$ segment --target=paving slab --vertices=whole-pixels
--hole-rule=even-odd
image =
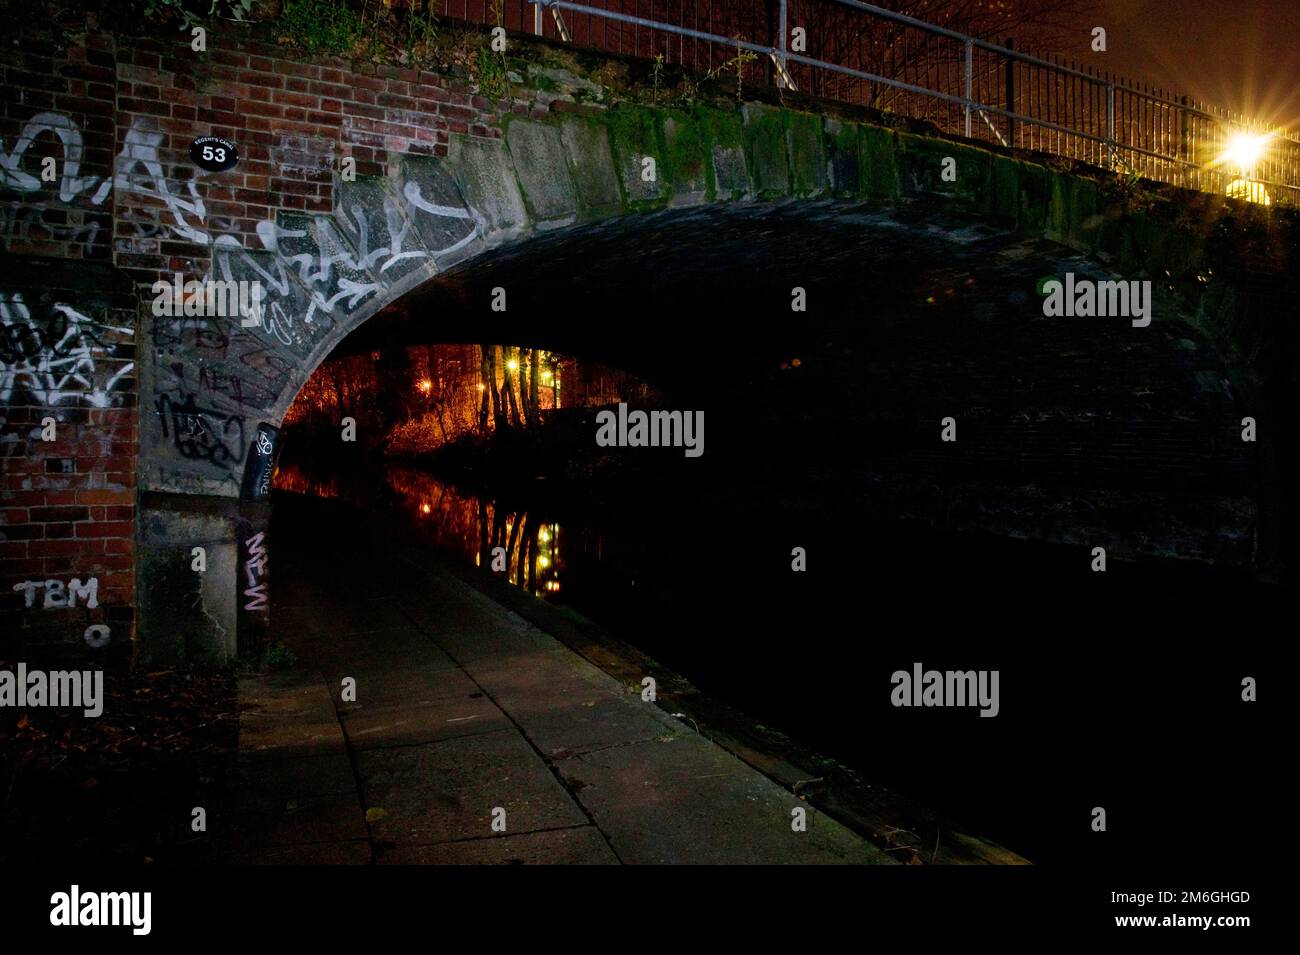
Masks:
[[[400,665],[412,672],[433,672],[456,669],[458,665],[426,635],[414,629],[377,631],[363,634],[352,634],[330,640],[328,645],[311,651],[313,664],[321,670],[333,690],[344,676],[358,677],[360,672],[378,670],[391,670]]]
[[[356,709],[345,716],[344,727],[348,742],[355,752],[383,747],[402,746],[513,729],[506,715],[488,699],[459,697],[418,703]]]
[[[241,756],[236,771],[240,786],[240,796],[251,801],[274,799],[285,801],[297,798],[330,795],[355,794],[357,790],[355,775],[349,758],[343,751],[326,755],[281,759],[270,759],[264,754],[250,758]]]
[[[238,747],[241,758],[260,756],[284,760],[307,756],[346,753],[345,741],[331,700],[319,675],[301,674],[290,678],[261,676],[239,678],[239,696],[241,704]]]
[[[403,612],[398,598],[385,596],[376,598],[356,598],[348,600],[334,598],[322,599],[310,605],[281,608],[277,605],[272,615],[272,627],[284,634],[309,633],[314,637],[326,637],[337,638],[351,634],[372,633],[376,631],[401,629],[410,626],[410,620]]]
[[[369,865],[373,859],[370,843],[363,839],[341,842],[315,843],[300,845],[261,847],[237,850],[223,855],[222,862],[229,865]]]
[[[547,757],[580,752],[590,748],[654,738],[676,730],[678,723],[655,706],[644,702],[617,681],[565,648],[558,650],[513,655],[487,662],[466,664],[466,670]]]
[[[233,845],[237,849],[363,839],[367,837],[365,819],[355,792],[341,794],[279,799],[274,799],[245,795],[232,826]]]
[[[362,667],[355,672],[357,697],[355,703],[339,703],[337,710],[345,717],[356,711],[369,708],[408,704],[413,705],[446,699],[461,698],[468,699],[482,697],[482,689],[460,668],[428,670],[394,666],[391,660],[382,667]]]
[[[319,679],[314,673],[302,673],[285,676],[267,675],[245,675],[238,679],[238,696],[242,712],[252,712],[265,716],[281,716],[308,719],[326,719],[334,710],[327,694],[323,695]]]
[[[355,755],[365,806],[372,812],[371,831],[375,841],[397,845],[419,845],[492,835],[493,808],[500,807],[506,810],[506,833],[514,833],[581,825],[588,821],[550,769],[515,730],[511,729],[408,747],[367,750]]]
[[[385,580],[372,577],[368,599],[355,598],[346,568],[332,565],[319,577],[301,567],[294,607],[274,618],[305,668],[292,677],[241,678],[240,766],[243,780],[232,859],[257,863],[501,864],[734,863],[898,863],[662,709],[511,611],[454,577],[432,574],[408,551],[398,551],[404,588],[384,593]],[[342,702],[339,681],[347,675],[357,680],[357,701]],[[806,810],[806,832],[791,828],[794,809]],[[505,809],[505,832],[493,831],[494,808]]]
[[[257,714],[240,714],[239,748],[241,756],[267,755],[280,759],[332,753],[342,754],[346,752],[345,741],[336,717],[331,722],[315,721],[297,721],[292,718],[261,716]]]
[[[833,863],[892,864],[896,861],[833,820],[815,810],[704,737],[693,735],[612,747],[559,761],[558,768],[565,782],[573,790],[623,862],[649,864],[818,864]],[[807,810],[807,831],[794,832],[792,809]]]
[[[375,862],[385,865],[551,864],[594,865],[616,865],[620,862],[598,829],[589,826],[468,840],[426,846],[408,847],[382,852]]]
[[[458,581],[448,578],[429,578],[415,592],[402,597],[402,606],[412,620],[428,632],[436,644],[462,665],[494,659],[511,654],[563,649],[557,641],[496,602]]]

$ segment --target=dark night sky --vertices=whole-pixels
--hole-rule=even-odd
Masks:
[[[1079,46],[1061,52],[1102,69],[1238,111],[1300,129],[1300,0],[1098,0],[1097,22],[1082,27]],[[1092,25],[1107,28],[1108,52],[1092,53],[1089,47]]]

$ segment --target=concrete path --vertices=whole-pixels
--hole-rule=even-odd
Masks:
[[[243,863],[894,863],[893,859],[623,685],[529,623],[460,581],[408,564],[399,573],[374,571],[375,563],[289,568],[276,581],[275,630],[300,659],[292,673],[241,679],[240,773],[242,797],[229,861]],[[792,809],[806,809],[806,832],[792,830]],[[343,701],[343,679],[356,680],[355,702]]]

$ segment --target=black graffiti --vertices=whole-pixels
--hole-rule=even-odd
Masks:
[[[193,347],[218,352],[224,356],[231,340],[217,322],[205,317],[154,317],[151,332],[155,345],[161,348],[167,348],[186,345],[186,333],[192,333]]]
[[[0,325],[0,360],[7,364],[39,360],[43,358],[66,358],[74,352],[82,353],[87,349],[100,349],[106,353],[110,351],[94,333],[90,326],[70,318],[65,312],[54,310],[46,320],[44,330],[30,320]],[[70,327],[76,329],[69,335]]]
[[[180,403],[175,402],[167,395],[161,395],[155,400],[165,437],[171,437],[176,450],[185,458],[204,460],[216,465],[242,462],[244,455],[244,419],[240,416],[197,406],[193,395],[186,395]]]
[[[274,426],[263,423],[258,426],[253,444],[253,450],[245,467],[241,496],[245,500],[263,500],[269,495],[274,471],[279,432]]]
[[[45,231],[52,240],[80,244],[82,256],[90,256],[94,250],[95,241],[104,227],[100,221],[93,220],[82,224],[45,221],[46,211],[52,211],[56,217],[66,214],[63,207],[50,207],[45,204],[25,206],[15,201],[0,205],[0,245],[9,249],[15,237],[20,243],[28,241],[33,228]]]

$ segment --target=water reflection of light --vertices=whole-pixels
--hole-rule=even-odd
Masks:
[[[428,519],[420,520],[421,535],[435,545],[473,560],[474,566],[486,569],[494,564],[493,553],[498,546],[506,552],[506,568],[502,574],[512,585],[545,598],[558,593],[563,569],[560,544],[561,529],[557,523],[539,521],[535,515],[523,510],[501,506],[496,502],[439,482],[429,474],[401,467],[391,467],[387,473],[388,483],[411,509]]]

